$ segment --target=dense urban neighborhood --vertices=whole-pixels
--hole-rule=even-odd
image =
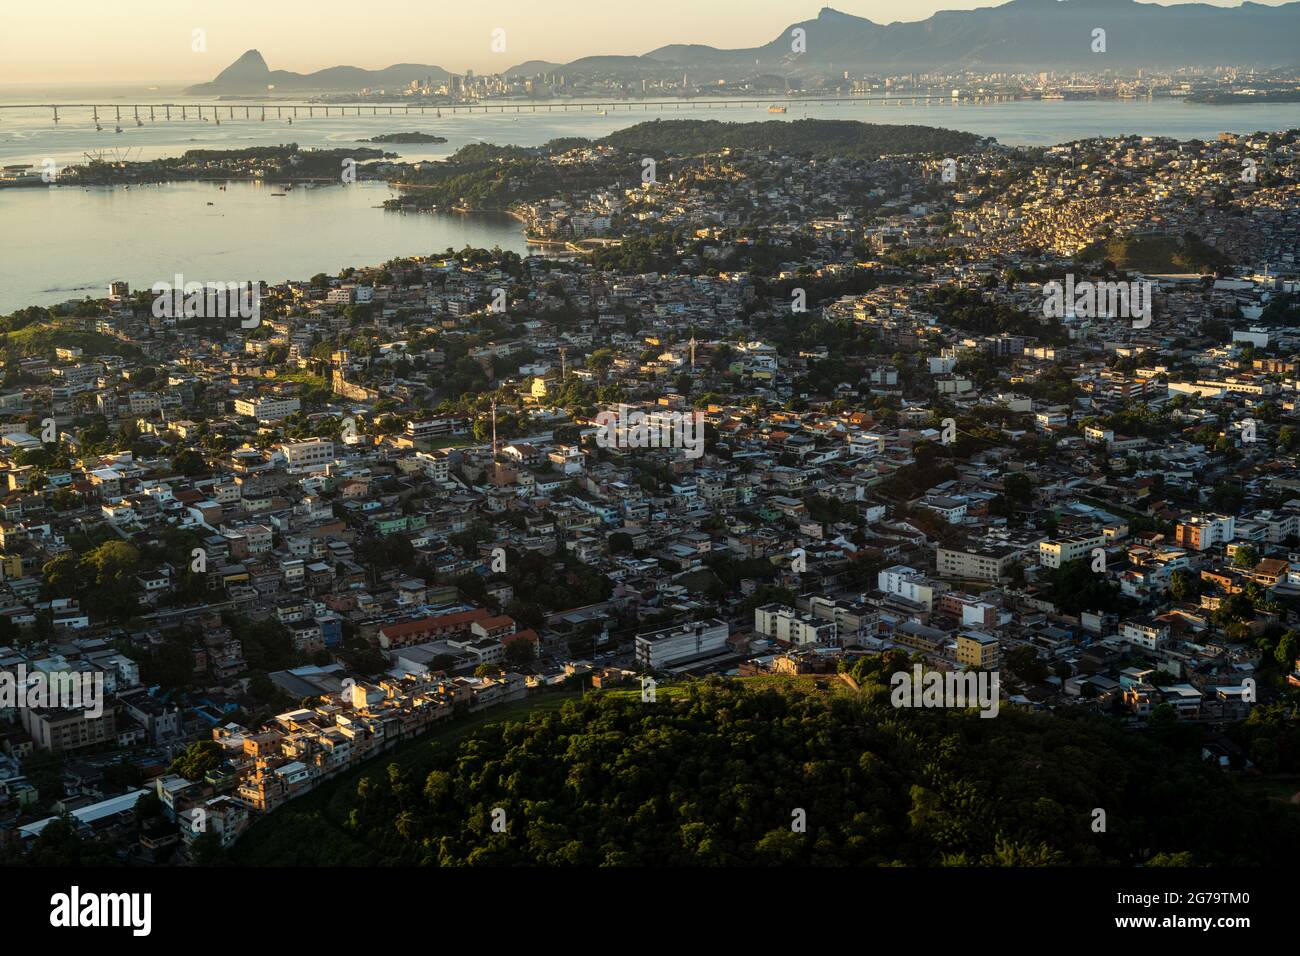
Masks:
[[[104,297],[22,309],[0,320],[0,677],[0,855],[6,859],[195,863],[229,859],[250,826],[272,835],[282,808],[412,741],[499,712],[631,732],[619,707],[658,709],[687,728],[682,707],[708,708],[710,732],[756,719],[740,688],[797,687],[786,718],[834,721],[842,695],[898,706],[896,676],[995,677],[983,715],[1030,739],[1021,720],[1098,719],[1123,738],[1176,741],[1212,774],[1262,786],[1300,772],[1300,364],[1300,130],[1204,140],[1124,136],[1033,149],[941,129],[803,120],[766,123],[645,122],[598,141],[559,140],[538,148],[469,145],[441,163],[383,163],[367,173],[405,187],[391,205],[422,216],[449,209],[507,212],[520,220],[535,254],[464,248],[265,285],[248,276],[164,276],[152,290],[115,281]],[[862,814],[817,854],[857,862],[932,862],[880,819]],[[172,162],[188,171],[285,177],[296,149]],[[615,836],[577,846],[535,836],[532,861],[628,863]],[[472,786],[456,762],[411,785],[434,802]],[[34,690],[83,687],[90,706],[29,705]],[[356,834],[374,827],[380,797],[363,776]],[[698,861],[736,861],[700,835],[678,837]],[[160,181],[164,171],[101,165],[83,175]],[[409,862],[475,862],[468,845],[429,850]],[[757,841],[760,859],[795,858],[777,830]],[[215,280],[240,284],[251,309],[228,309]],[[933,796],[912,791],[914,826]],[[1138,845],[1175,855],[1177,836]],[[1043,862],[1018,844],[1012,862]]]

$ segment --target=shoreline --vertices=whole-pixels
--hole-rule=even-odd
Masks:
[[[257,255],[241,251],[241,234],[257,234],[268,217],[275,222],[284,216],[304,230],[320,217],[355,222],[357,226],[326,229],[326,235],[345,234],[357,266],[377,266],[394,257],[431,255],[449,246],[504,247],[526,256],[529,249],[518,219],[472,215],[443,215],[424,218],[389,216],[379,203],[391,193],[376,182],[367,181],[359,193],[306,185],[288,193],[289,204],[271,202],[278,185],[238,182],[222,193],[211,183],[192,181],[126,189],[119,185],[69,186],[48,192],[21,189],[0,193],[0,207],[17,222],[62,222],[78,220],[86,207],[101,210],[91,231],[98,236],[112,232],[107,212],[133,219],[161,210],[200,217],[194,222],[211,223],[222,239],[184,244],[185,272],[213,279],[237,276],[275,282],[291,277],[300,279],[338,267],[337,252],[312,238]],[[10,262],[20,279],[0,289],[0,316],[31,306],[46,307],[103,296],[108,282],[121,279],[138,288],[175,273],[173,255],[160,240],[144,247],[113,251],[111,245],[95,243],[66,262],[36,263],[33,271],[25,267],[31,257],[23,255]],[[316,193],[320,193],[291,202],[299,190]],[[88,247],[83,238],[77,248]]]

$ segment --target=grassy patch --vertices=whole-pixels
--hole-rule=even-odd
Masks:
[[[416,443],[416,447],[421,450],[430,451],[450,448],[471,446],[477,443],[472,436],[465,436],[444,436],[435,438],[419,439]]]
[[[289,372],[280,373],[275,376],[276,381],[282,381],[299,383],[312,388],[325,388],[330,384],[325,377],[303,370],[296,370]]]
[[[80,348],[88,356],[111,354],[137,358],[141,353],[137,348],[112,337],[99,333],[66,328],[56,323],[36,323],[15,331],[0,334],[0,350],[24,356],[53,354],[56,348]]]
[[[1183,240],[1170,236],[1148,236],[1137,236],[1101,241],[1090,245],[1076,256],[1076,260],[1085,261],[1109,259],[1117,268],[1151,274],[1209,273],[1224,265],[1227,260],[1212,247],[1192,235]]]

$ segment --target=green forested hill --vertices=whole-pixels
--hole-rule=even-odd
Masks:
[[[251,849],[241,845],[243,863],[344,862],[332,854],[347,845],[346,862],[439,865],[687,865],[752,864],[947,865],[1248,864],[1281,862],[1300,849],[1300,811],[1247,794],[1162,732],[1141,736],[1096,718],[1039,715],[1005,709],[993,720],[967,712],[893,709],[886,688],[868,683],[862,696],[751,688],[742,681],[715,680],[645,705],[634,695],[595,693],[519,722],[482,725],[455,744],[431,743],[340,788],[323,814],[304,819],[292,806],[259,824]],[[790,825],[795,808],[806,810],[807,833],[793,833]],[[1107,833],[1092,832],[1093,808],[1106,810]],[[492,809],[506,810],[506,832],[492,833]]]
[[[772,149],[784,153],[867,159],[893,154],[956,152],[968,149],[980,139],[974,134],[934,127],[915,125],[875,124],[849,120],[800,119],[737,123],[712,120],[657,120],[641,123],[612,133],[599,142],[651,155],[698,153],[726,148],[739,149]]]

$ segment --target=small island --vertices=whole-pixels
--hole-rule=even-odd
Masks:
[[[449,142],[446,138],[431,134],[420,132],[399,132],[380,135],[370,139],[362,139],[357,141],[364,143],[420,144],[426,143],[431,144],[436,144]]]
[[[1186,97],[1186,101],[1200,104],[1217,105],[1252,105],[1268,103],[1287,103],[1300,102],[1300,89],[1262,89],[1246,91],[1223,91],[1219,90],[1194,93]]]

